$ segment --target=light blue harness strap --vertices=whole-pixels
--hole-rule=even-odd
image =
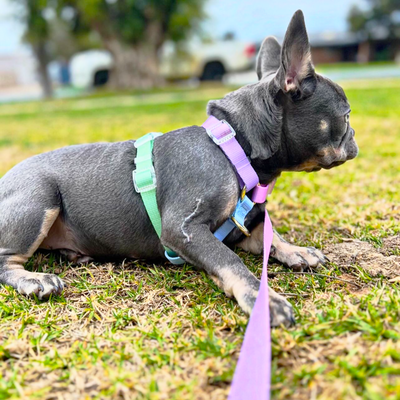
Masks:
[[[177,265],[181,265],[187,262],[176,254],[177,253],[171,252],[172,255],[170,255],[166,250],[164,255],[172,264]],[[174,253],[175,256],[173,256]]]
[[[238,223],[243,226],[244,226],[245,219],[247,215],[252,209],[254,206],[254,202],[251,200],[246,196],[244,196],[244,198],[239,200],[235,210],[233,216]]]
[[[232,218],[228,218],[214,233],[214,236],[219,240],[222,242],[236,226],[232,220],[230,219]]]
[[[246,236],[250,235],[244,224],[246,216],[251,211],[254,206],[254,202],[247,197],[246,195],[242,195],[238,202],[234,212],[231,217],[226,220],[215,232],[214,235],[218,240],[223,241],[235,227],[238,227]]]

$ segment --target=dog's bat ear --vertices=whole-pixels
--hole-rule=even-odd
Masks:
[[[260,80],[264,77],[276,72],[280,66],[280,61],[281,47],[275,37],[270,36],[265,39],[262,44],[259,53],[257,57],[256,68],[257,75],[259,80]]]
[[[314,92],[316,84],[315,71],[312,63],[310,46],[307,33],[303,13],[299,9],[293,16],[286,32],[282,47],[281,56],[280,67],[275,79],[278,81],[278,84],[283,93],[288,94],[294,99],[303,98],[307,97]]]

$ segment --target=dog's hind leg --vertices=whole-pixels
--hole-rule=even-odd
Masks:
[[[271,257],[274,258],[286,266],[296,271],[304,271],[302,270],[309,267],[314,268],[320,264],[324,264],[327,260],[325,256],[318,250],[313,247],[301,247],[289,243],[284,239],[274,230],[273,242],[271,248]],[[252,230],[250,237],[247,237],[238,244],[239,247],[254,254],[261,254],[263,250],[263,223],[261,223]]]
[[[60,253],[67,258],[68,261],[74,264],[84,264],[92,262],[94,260],[93,258],[89,256],[83,255],[75,251],[67,249],[60,249]]]
[[[24,269],[23,265],[33,254],[43,241],[60,212],[57,196],[46,196],[46,187],[37,187],[29,192],[25,189],[18,190],[12,183],[2,181],[0,187],[5,190],[0,195],[0,283],[12,286],[22,294],[29,295],[37,295],[39,299],[47,298],[52,294],[60,294],[64,286],[62,280],[55,275],[51,274],[29,272]]]

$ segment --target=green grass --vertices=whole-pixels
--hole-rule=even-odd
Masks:
[[[287,295],[295,308],[298,322],[294,328],[273,330],[273,399],[400,399],[400,295],[396,277],[400,271],[399,234],[400,206],[399,180],[400,164],[400,81],[369,81],[364,87],[358,83],[347,83],[346,91],[352,107],[351,122],[361,151],[358,158],[336,169],[311,174],[287,173],[280,177],[268,207],[274,224],[286,239],[304,245],[313,245],[328,253],[332,263],[317,269],[319,275],[297,275],[277,264],[270,264],[272,288]],[[68,285],[62,296],[43,302],[27,299],[6,287],[0,288],[0,398],[63,399],[87,398],[104,399],[226,399],[247,321],[235,302],[224,295],[208,277],[189,266],[151,265],[130,261],[125,263],[72,266],[57,254],[38,254],[28,262],[28,270],[57,272]],[[139,137],[149,131],[167,131],[187,125],[203,123],[207,98],[221,97],[226,89],[217,87],[172,93],[132,94],[0,106],[0,176],[17,163],[30,155],[74,143],[124,140]],[[241,252],[242,258],[252,271],[260,275],[262,258]]]

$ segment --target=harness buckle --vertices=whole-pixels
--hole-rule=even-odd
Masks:
[[[150,191],[156,188],[156,179],[155,170],[153,166],[152,166],[148,168],[149,169],[139,171],[135,170],[132,173],[133,181],[135,190],[137,193],[141,193]],[[140,179],[139,181],[138,177],[139,175]]]
[[[243,201],[246,195],[247,189],[246,185],[245,184],[241,192],[240,199],[243,203]]]
[[[231,219],[233,222],[237,227],[245,236],[250,237],[251,235],[251,234],[245,226],[241,224],[236,220],[234,216],[231,216]]]
[[[226,120],[220,120],[219,123],[210,128],[206,128],[206,131],[208,135],[213,141],[213,142],[219,146],[224,143],[225,143],[231,139],[236,136],[236,132]],[[226,124],[229,128],[231,132],[225,135],[220,138],[215,137],[212,132],[214,128],[215,128],[220,125],[220,123]]]
[[[254,204],[246,195],[246,185],[242,190],[241,195],[238,202],[235,210],[231,217],[230,217],[232,221],[236,226],[245,236],[249,237],[252,235],[245,226],[244,223],[246,218],[248,214],[253,208]]]

